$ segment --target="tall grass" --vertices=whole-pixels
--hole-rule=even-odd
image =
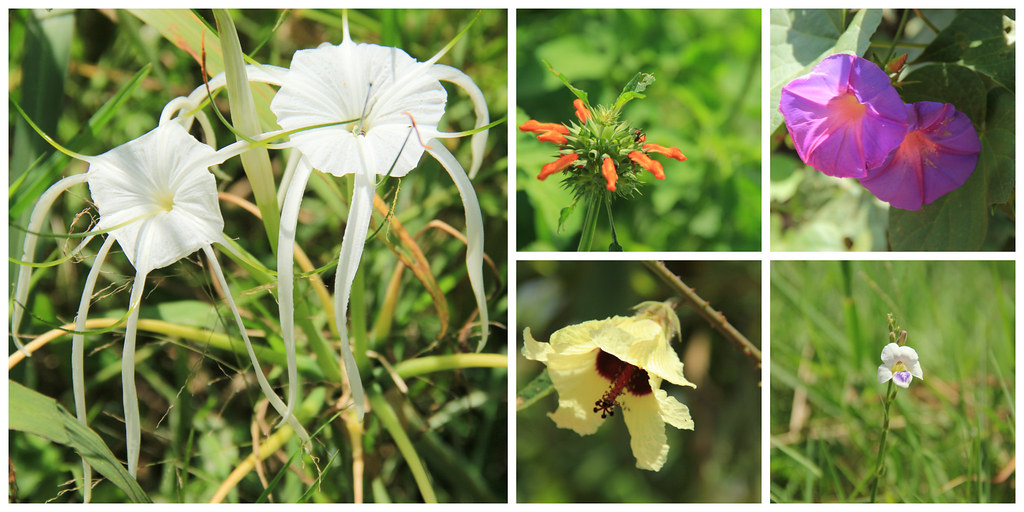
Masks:
[[[1014,262],[971,261],[825,262],[775,262],[771,265],[771,500],[778,502],[863,502],[869,500],[876,457],[883,424],[885,384],[879,384],[876,375],[882,347],[889,342],[886,314],[891,312],[908,335],[907,344],[919,353],[924,376],[899,392],[892,408],[884,475],[879,483],[878,502],[1013,502],[1014,494],[1012,473],[1015,451]]]

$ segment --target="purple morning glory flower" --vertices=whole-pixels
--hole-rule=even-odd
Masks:
[[[826,58],[813,68],[810,74],[794,79],[782,89],[779,107],[798,154],[805,163],[829,176],[864,178],[868,169],[882,164],[890,153],[900,145],[907,131],[907,114],[904,104],[884,71],[868,60],[850,54],[835,54]]]
[[[859,182],[880,199],[889,203],[893,207],[908,210],[917,210],[964,184],[975,169],[981,148],[979,137],[969,118],[950,104],[923,101],[906,106],[910,126],[904,141],[880,166],[869,170],[866,177]]]

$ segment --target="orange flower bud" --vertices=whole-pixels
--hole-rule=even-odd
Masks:
[[[565,144],[569,141],[562,134],[554,131],[546,131],[537,137],[538,140],[542,142],[551,142],[560,145]]]
[[[521,131],[528,132],[542,133],[547,132],[555,132],[568,135],[569,131],[567,127],[558,123],[542,123],[535,120],[529,120],[521,125],[519,128]]]
[[[543,180],[551,174],[562,171],[569,167],[569,165],[578,159],[579,155],[576,153],[570,153],[561,156],[554,162],[547,164],[543,166],[541,172],[538,176],[538,180]]]
[[[606,157],[603,162],[602,167],[602,173],[607,181],[607,190],[612,191],[616,191],[617,174],[614,162],[610,157]]]
[[[651,172],[656,178],[661,180],[665,179],[663,168],[660,162],[652,160],[645,153],[638,151],[633,151],[628,154],[629,158],[645,169]]]
[[[682,154],[681,150],[675,147],[667,147],[652,143],[648,143],[643,146],[644,151],[659,153],[671,158],[681,161],[686,161],[686,156]]]
[[[581,99],[577,99],[573,101],[573,105],[576,111],[575,113],[577,117],[581,123],[585,123],[591,115],[587,109],[584,103]]]

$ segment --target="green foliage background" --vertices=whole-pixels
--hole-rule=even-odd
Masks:
[[[629,434],[619,414],[606,421],[595,434],[586,437],[556,426],[546,414],[557,409],[557,395],[553,393],[517,413],[517,501],[521,502],[760,502],[761,475],[761,374],[758,366],[684,304],[677,311],[681,320],[682,343],[672,342],[684,364],[684,375],[698,386],[694,389],[666,384],[662,388],[689,407],[695,426],[693,432],[665,426],[670,448],[666,464],[658,473],[637,469],[629,443]],[[517,354],[517,389],[522,389],[544,369],[544,365],[518,355],[526,326],[539,341],[548,341],[552,333],[568,325],[619,315],[630,316],[632,307],[644,301],[670,298],[671,290],[640,262],[556,261],[522,261],[518,265],[516,348]],[[691,286],[756,346],[761,346],[760,262],[665,262],[669,269]]]
[[[854,11],[836,10],[771,10],[771,101],[771,250],[815,251],[876,250],[1013,250],[1015,246],[1015,75],[1014,10],[887,10],[871,9]],[[907,52],[907,69],[899,79],[906,83],[898,89],[904,102],[929,101],[950,103],[970,117],[983,145],[975,171],[964,185],[918,211],[900,210],[878,200],[855,180],[829,177],[804,164],[794,150],[778,108],[781,88],[794,78],[808,73],[815,64],[832,53],[854,53],[877,63],[885,60],[895,39],[894,57]],[[902,16],[907,16],[904,28],[899,31]]]
[[[760,250],[761,121],[760,72],[761,15],[759,10],[518,10],[517,15],[517,126],[530,119],[546,122],[567,122],[573,118],[572,93],[541,63],[545,59],[577,87],[589,92],[591,104],[611,104],[637,71],[653,73],[657,79],[645,92],[648,98],[629,102],[622,115],[646,133],[647,141],[680,148],[689,159],[684,163],[662,158],[667,180],[650,179],[639,198],[615,201],[613,209],[618,240],[626,251],[662,250]],[[557,158],[554,145],[537,141],[534,134],[517,132],[517,168],[516,172],[517,238],[520,250],[576,250],[585,207],[578,207],[561,233],[557,232],[560,210],[572,202],[571,194],[559,185],[560,177],[552,176],[543,182],[536,179],[541,166]],[[606,214],[602,212],[593,248],[607,248],[611,241]]]
[[[883,399],[887,386],[876,381],[881,349],[889,342],[886,314],[892,312],[897,323],[908,332],[907,344],[919,353],[924,379],[914,379],[908,389],[900,389],[892,406],[885,475],[878,489],[878,502],[922,503],[1014,502],[1015,491],[1012,470],[1015,453],[1015,270],[1013,261],[989,262],[978,261],[816,262],[775,261],[771,266],[771,377],[770,400],[771,436],[771,500],[777,502],[867,502],[883,420]]]
[[[198,62],[127,11],[13,11],[9,12],[9,92],[54,139],[66,144],[82,131],[87,133],[69,148],[87,154],[101,153],[153,129],[164,104],[202,84]],[[252,447],[250,428],[261,396],[240,342],[231,352],[140,331],[137,368],[143,430],[139,483],[154,501],[205,502]],[[388,400],[421,459],[439,501],[506,501],[507,480],[507,377],[505,368],[472,368],[434,372],[407,379],[408,392],[401,392],[386,369],[374,359],[362,380]],[[393,180],[377,189],[389,204],[397,191],[394,215],[417,240],[450,307],[451,323],[443,337],[430,295],[408,269],[401,280],[391,331],[369,346],[392,364],[420,357],[471,353],[477,342],[463,327],[474,320],[475,303],[465,271],[465,245],[439,230],[425,228],[429,220],[441,220],[464,232],[463,204],[447,173],[429,157],[397,187]],[[300,449],[294,438],[264,465],[268,480],[284,475],[271,489],[274,502],[352,502],[352,447],[341,419],[333,419],[342,388],[322,373],[302,332],[298,339],[304,393],[323,397],[309,429],[328,424],[313,443],[316,464],[298,457],[293,472],[282,464]],[[204,260],[195,255],[150,274],[140,316],[237,336],[235,324],[213,288]],[[342,40],[340,11],[291,10],[278,28],[280,10],[231,11],[245,52],[262,63],[287,66],[295,50]],[[349,12],[353,41],[399,46],[420,61],[428,60],[472,20],[474,11],[382,10]],[[81,462],[73,451],[32,435],[10,432],[11,501],[81,501],[71,475],[81,475]],[[492,322],[504,325],[507,228],[506,132],[501,126],[491,130],[483,168],[474,180],[485,223],[485,252],[495,260],[496,272],[484,269]],[[507,18],[504,10],[487,10],[441,62],[461,69],[482,88],[493,121],[507,114]],[[125,457],[119,372],[122,330],[87,337],[85,365],[90,425],[117,456]],[[337,261],[351,185],[344,180],[314,175],[302,205],[297,241],[318,267]],[[419,501],[424,498],[393,438],[374,411],[365,420],[365,501]],[[24,332],[36,335],[73,319],[88,267],[74,261],[35,274]],[[221,261],[249,329],[265,333],[253,342],[283,354],[274,292],[222,255]],[[69,336],[53,342],[10,372],[10,378],[72,409]],[[363,290],[354,292],[352,318],[356,318],[356,298],[364,300],[367,328],[376,326],[400,245],[391,230],[383,229],[366,244],[361,266]],[[134,271],[115,247],[101,277],[90,318],[123,316]],[[12,226],[23,226],[37,195],[60,175],[83,172],[86,164],[44,161],[9,198]],[[222,202],[226,233],[269,268],[277,267],[262,225],[249,213]],[[46,231],[85,230],[92,215],[85,186],[65,194],[54,208]],[[25,126],[12,107],[10,182],[14,182],[48,146]],[[83,130],[86,121],[148,64],[153,69],[105,126]],[[456,132],[473,128],[473,106],[461,89],[449,87],[448,109],[439,129]],[[220,167],[218,189],[245,197],[250,191],[237,158]],[[330,338],[320,305],[301,281],[296,290],[299,321],[306,310],[315,329]],[[229,493],[227,501],[251,502],[266,499],[261,481],[251,472]],[[93,501],[124,501],[126,496],[105,480],[95,487]],[[505,354],[504,330],[493,326],[487,352]],[[271,382],[282,394],[283,367],[261,360]],[[468,168],[471,148],[464,138],[449,146]],[[10,255],[20,258],[22,231],[10,229]],[[55,259],[54,243],[43,240],[36,261]],[[277,180],[285,163],[280,151],[271,151]],[[219,146],[235,138],[219,127]],[[98,241],[81,255],[91,264]],[[216,99],[228,118],[226,95]],[[212,25],[211,11],[198,12]],[[72,226],[73,216],[91,211]],[[333,269],[321,277],[333,283]],[[41,189],[27,186],[40,177]],[[156,26],[169,20],[157,15]]]

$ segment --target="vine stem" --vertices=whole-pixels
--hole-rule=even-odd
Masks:
[[[875,504],[879,482],[884,473],[884,457],[886,450],[887,435],[889,430],[890,420],[890,407],[895,398],[897,390],[894,385],[894,382],[890,379],[887,392],[887,397],[884,403],[884,418],[882,431],[874,473],[874,481],[872,485],[871,499],[870,502]]]
[[[743,335],[731,325],[720,311],[716,311],[711,307],[709,302],[697,295],[693,288],[689,287],[677,276],[665,267],[664,262],[658,261],[644,261],[645,265],[654,273],[664,281],[674,290],[679,293],[687,304],[695,310],[728,339],[738,345],[746,355],[760,367],[761,363],[761,351],[756,347]]]

